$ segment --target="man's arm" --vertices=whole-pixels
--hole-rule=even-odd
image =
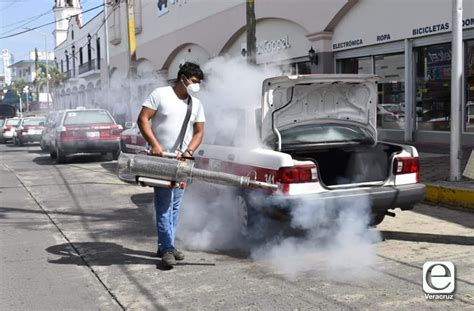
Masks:
[[[151,148],[150,153],[157,156],[163,156],[163,151],[157,139],[154,135],[151,128],[149,121],[153,118],[156,113],[156,111],[152,109],[143,106],[138,117],[137,122],[139,128],[141,133],[146,141],[150,144]]]
[[[182,155],[188,157],[192,156],[187,150],[190,150],[192,154],[197,148],[198,148],[202,141],[204,134],[204,122],[196,122],[198,123],[194,123],[193,130],[193,136],[188,146],[186,151]]]

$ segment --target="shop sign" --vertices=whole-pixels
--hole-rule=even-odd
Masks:
[[[268,54],[274,53],[291,47],[291,45],[289,41],[289,35],[287,35],[283,38],[274,40],[265,40],[261,42],[257,43],[257,55]]]
[[[175,5],[176,4],[180,6],[187,3],[187,0],[158,0],[157,4],[158,10],[158,16],[161,16],[169,12],[169,4]]]
[[[450,31],[452,26],[448,21],[443,23],[438,23],[426,24],[422,26],[411,27],[402,32],[395,31],[383,33],[373,36],[362,37],[350,39],[339,42],[333,43],[333,50],[340,50],[359,47],[362,46],[377,43],[387,42],[395,40],[399,40],[404,38],[408,38],[426,36],[439,33],[444,33]],[[474,27],[474,17],[469,17],[462,20],[462,28],[469,28]]]
[[[362,39],[352,39],[354,40],[350,40],[333,44],[333,48],[334,50],[346,48],[355,47],[363,45],[364,43]]]

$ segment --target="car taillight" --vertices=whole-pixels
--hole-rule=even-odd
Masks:
[[[299,183],[314,182],[318,180],[316,165],[299,165],[301,166],[285,167],[279,169],[277,175],[277,181],[283,184]]]
[[[393,172],[393,174],[396,175],[409,174],[416,173],[416,180],[418,183],[419,179],[419,158],[417,157],[398,157],[394,159]]]
[[[121,134],[123,130],[121,126],[120,127],[115,129],[111,129],[111,135],[119,135]]]
[[[20,132],[24,133],[28,131],[28,129],[24,127],[20,127],[18,128]]]

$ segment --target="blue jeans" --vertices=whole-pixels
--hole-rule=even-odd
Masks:
[[[156,217],[156,221],[158,240],[158,247],[161,252],[164,252],[175,249],[175,239],[177,220],[178,222],[179,211],[184,193],[184,189],[176,188],[171,189],[154,187],[154,201]]]

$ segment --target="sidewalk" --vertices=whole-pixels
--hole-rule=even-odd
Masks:
[[[425,201],[438,204],[447,205],[455,207],[462,207],[474,209],[474,180],[463,177],[461,181],[455,182],[449,181],[450,167],[450,152],[449,145],[436,145],[414,144],[418,150],[420,159],[420,181],[426,185],[426,190]],[[467,164],[473,148],[465,148],[462,150],[461,169],[462,174]]]

